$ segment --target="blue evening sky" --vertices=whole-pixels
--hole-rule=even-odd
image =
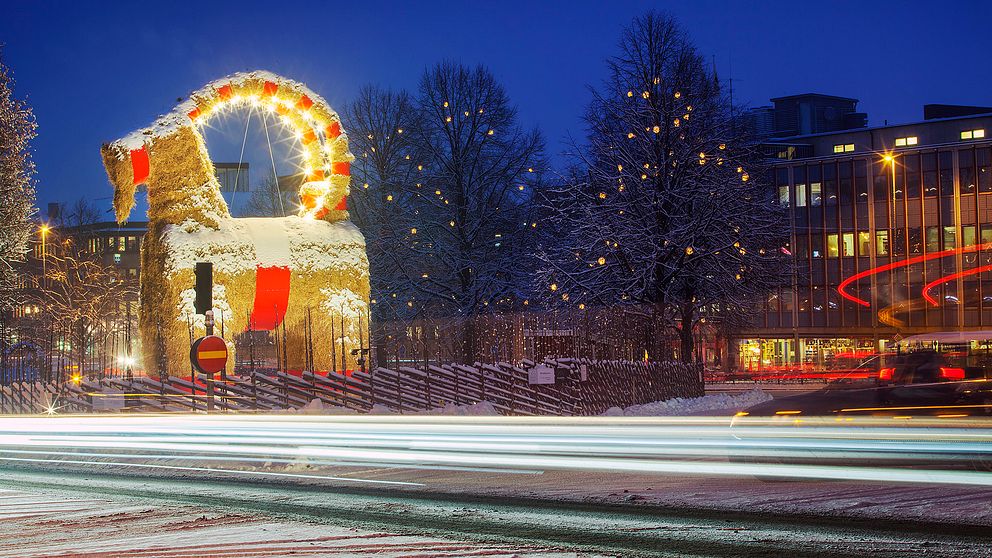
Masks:
[[[733,76],[735,99],[754,105],[765,104],[770,97],[813,91],[859,98],[872,123],[920,120],[924,102],[992,105],[992,66],[987,42],[992,2],[875,2],[839,1],[808,3],[800,1],[724,2],[705,0],[670,2],[604,1],[373,2],[240,1],[236,2],[47,2],[6,0],[0,10],[0,42],[5,43],[4,58],[17,79],[16,95],[28,98],[37,116],[40,132],[34,144],[40,204],[86,196],[109,208],[110,189],[99,158],[99,145],[145,125],[174,106],[175,100],[211,80],[236,71],[264,68],[306,83],[336,107],[343,107],[362,85],[370,82],[397,88],[414,88],[425,66],[446,58],[469,64],[485,63],[505,86],[525,126],[541,127],[552,155],[562,150],[566,134],[582,135],[581,113],[589,98],[586,85],[599,83],[604,74],[603,59],[614,53],[619,31],[636,15],[652,8],[670,11],[681,21],[703,53],[714,58],[722,81]]]

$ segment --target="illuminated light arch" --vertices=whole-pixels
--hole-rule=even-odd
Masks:
[[[992,271],[992,265],[986,265],[975,268],[958,272],[941,277],[925,285],[922,292],[923,298],[934,306],[939,306],[939,301],[930,295],[930,291],[934,288],[940,285],[960,278],[985,272]]]
[[[338,212],[346,211],[350,179],[350,164],[355,158],[349,151],[347,134],[343,130],[339,116],[324,99],[302,84],[269,72],[258,71],[247,73],[237,73],[210,83],[193,93],[170,113],[159,118],[151,125],[109,145],[118,159],[129,158],[130,186],[135,187],[148,181],[157,166],[150,162],[155,140],[175,133],[177,128],[186,127],[193,131],[199,144],[203,142],[201,127],[212,117],[231,109],[243,108],[267,111],[292,130],[301,150],[302,159],[301,172],[306,178],[300,190],[300,216],[311,218],[347,218]]]
[[[844,298],[865,307],[870,307],[871,303],[846,292],[848,286],[860,280],[879,273],[909,266],[915,264],[952,255],[960,254],[992,249],[992,242],[936,252],[891,263],[860,272],[845,279],[837,288],[838,293]]]

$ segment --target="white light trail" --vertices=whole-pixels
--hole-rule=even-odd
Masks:
[[[0,462],[98,464],[104,469],[118,467],[198,471],[221,474],[281,476],[393,485],[405,483],[346,477],[349,468],[450,470],[464,472],[537,474],[546,470],[578,470],[670,475],[735,475],[992,486],[992,473],[979,470],[992,463],[992,418],[890,420],[885,418],[811,417],[779,419],[702,417],[698,418],[625,418],[357,416],[173,415],[90,415],[70,416],[0,417]],[[275,465],[290,467],[299,462],[315,468],[313,475],[273,470]],[[333,468],[333,474],[320,475],[320,467]],[[259,472],[259,463],[273,465]]]

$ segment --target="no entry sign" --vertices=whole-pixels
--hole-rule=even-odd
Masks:
[[[193,344],[191,350],[191,361],[195,368],[203,373],[212,374],[222,371],[226,366],[228,356],[228,352],[226,344],[222,337],[210,335],[197,339]]]

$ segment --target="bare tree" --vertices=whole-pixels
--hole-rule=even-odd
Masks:
[[[374,86],[365,86],[345,113],[345,122],[352,148],[357,157],[352,166],[352,180],[349,210],[353,220],[364,234],[370,263],[372,308],[377,320],[394,320],[414,316],[417,312],[406,303],[413,297],[412,283],[419,270],[411,257],[408,233],[416,225],[414,204],[417,163],[414,159],[413,129],[416,109],[405,91],[396,92]]]
[[[281,188],[275,178],[267,175],[264,180],[253,189],[244,207],[245,216],[258,217],[281,217],[292,213],[291,209],[297,207],[299,202],[294,191],[286,191]]]
[[[35,137],[36,123],[31,110],[26,103],[13,97],[14,80],[9,69],[2,61],[2,51],[0,51],[0,224],[0,311],[7,310],[16,304],[15,296],[18,280],[17,262],[23,261],[33,229],[32,219],[35,214],[34,167],[29,147],[30,141]]]
[[[510,306],[516,299],[519,274],[528,270],[517,249],[528,230],[528,203],[543,155],[544,143],[538,130],[523,131],[517,123],[517,113],[499,82],[482,66],[470,68],[445,61],[427,70],[421,80],[417,102],[417,120],[413,130],[417,174],[409,189],[415,224],[405,237],[419,267],[413,284],[416,297],[407,304],[432,316],[443,316],[462,324],[460,356],[472,358],[477,354],[474,316]]]
[[[49,333],[56,332],[63,341],[58,351],[66,354],[68,362],[74,362],[82,371],[106,338],[120,333],[121,329],[127,327],[131,317],[124,314],[125,304],[137,298],[137,280],[120,273],[115,266],[104,264],[99,256],[91,252],[70,236],[60,237],[54,232],[50,237],[45,256],[45,274],[37,276],[35,288],[30,290],[28,300],[43,312],[39,317],[47,321]]]
[[[645,347],[658,357],[662,327],[673,328],[680,338],[680,358],[691,361],[695,327],[707,308],[744,311],[788,276],[788,265],[778,250],[788,241],[786,222],[766,187],[758,153],[713,73],[675,20],[666,15],[651,12],[635,19],[622,33],[618,54],[608,60],[608,78],[594,94],[586,116],[588,145],[575,146],[576,167],[566,176],[563,187],[546,189],[542,201],[552,226],[539,254],[542,261],[538,278],[549,299],[568,304],[637,304],[649,311],[653,334]]]

